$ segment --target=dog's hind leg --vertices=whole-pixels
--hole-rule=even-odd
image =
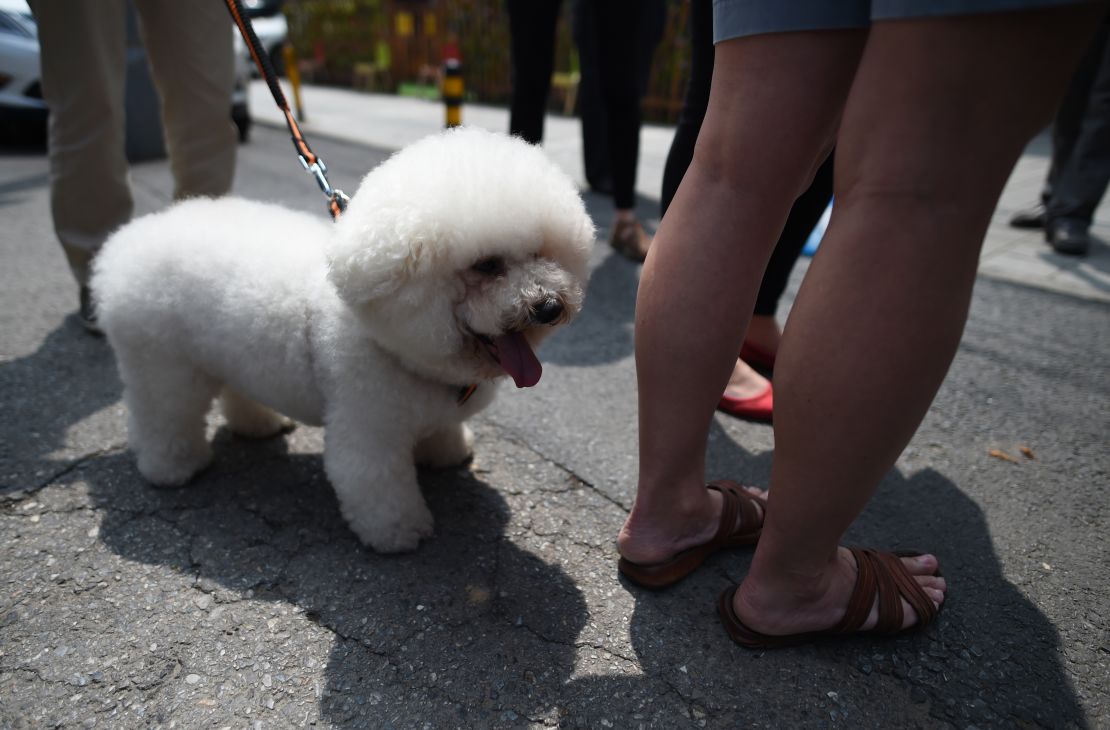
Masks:
[[[152,356],[143,352],[127,352],[117,347],[117,357],[121,378],[124,384],[124,399],[129,411],[128,434],[129,444],[136,454],[139,471],[151,483],[160,486],[179,486],[211,462],[211,448],[205,436],[206,415],[219,388],[217,381],[177,358]]]
[[[267,438],[275,435],[292,426],[293,422],[275,411],[252,400],[225,386],[220,393],[220,405],[229,429],[235,434],[250,438]]]
[[[461,423],[447,426],[437,430],[417,443],[414,454],[414,460],[417,465],[438,469],[460,466],[468,461],[473,456],[473,434],[466,425]]]

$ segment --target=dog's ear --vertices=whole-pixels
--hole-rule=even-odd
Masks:
[[[423,246],[420,241],[407,240],[400,232],[379,227],[355,229],[349,227],[342,229],[337,225],[336,235],[328,249],[329,278],[343,300],[352,305],[365,304],[391,294],[421,266]]]
[[[328,278],[336,288],[341,298],[349,304],[356,305],[364,304],[392,293],[399,283],[399,279],[404,267],[403,260],[381,255],[382,252],[363,248],[349,249],[333,247],[329,252],[329,263]]]

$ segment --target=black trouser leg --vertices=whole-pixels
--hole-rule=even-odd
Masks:
[[[512,99],[510,107],[510,132],[534,144],[542,142],[546,109],[554,65],[555,31],[562,0],[506,0],[510,26],[510,47],[512,71]]]
[[[810,234],[826,208],[833,192],[834,151],[821,165],[808,189],[795,201],[779,239],[768,262],[754,308],[754,314],[760,316],[774,316],[794,266]]]
[[[1046,224],[1061,220],[1077,221],[1089,226],[1110,181],[1110,41],[1110,25],[1103,23],[1084,57],[1057,116],[1052,167],[1048,179],[1050,194],[1046,207]]]
[[[691,44],[690,71],[675,133],[665,164],[660,202],[661,216],[665,214],[692,159],[695,143],[707,110],[714,60],[714,49],[712,31],[712,0],[694,0],[690,5],[689,23]]]
[[[619,209],[635,208],[635,183],[638,160],[641,117],[638,83],[638,51],[639,25],[643,19],[639,0],[596,0],[583,5],[583,12],[592,11],[599,40],[597,59],[598,70],[608,126],[607,137],[615,207]]]

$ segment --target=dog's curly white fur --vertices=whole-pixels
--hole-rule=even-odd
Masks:
[[[434,525],[417,483],[415,461],[439,467],[463,463],[471,456],[472,438],[463,421],[492,400],[494,384],[483,385],[463,406],[456,403],[461,388],[511,373],[524,386],[538,378],[538,366],[525,342],[535,347],[555,326],[570,320],[581,307],[594,228],[574,183],[537,149],[515,138],[462,128],[423,140],[396,154],[366,176],[344,215],[335,223],[277,206],[231,198],[190,200],[128,224],[112,236],[95,260],[93,286],[100,322],[116,354],[129,413],[129,439],[142,474],[155,485],[181,485],[209,463],[212,454],[205,437],[205,415],[218,394],[230,429],[256,438],[277,433],[292,419],[326,426],[324,464],[347,522],[363,542],[382,552],[412,550]]]

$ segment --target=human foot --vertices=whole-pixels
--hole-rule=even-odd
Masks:
[[[766,492],[753,487],[742,486],[733,482],[721,480],[709,483],[700,503],[687,510],[673,509],[655,519],[634,508],[618,536],[618,549],[621,555],[618,565],[620,572],[635,583],[648,588],[662,588],[674,584],[691,573],[710,555],[722,549],[755,544],[761,532],[766,504]]]
[[[743,360],[738,358],[734,363],[734,367],[723,394],[733,399],[745,400],[757,398],[767,391],[771,384],[769,380],[761,375]]]
[[[633,218],[628,221],[620,220],[614,221],[609,240],[610,245],[618,252],[624,256],[634,261],[641,262],[645,259],[652,242],[652,237],[647,233],[639,222]]]
[[[717,409],[734,416],[745,419],[763,422],[771,422],[773,418],[773,388],[771,383],[738,358],[728,384],[718,403]]]
[[[790,579],[761,582],[750,575],[742,585],[725,590],[717,607],[723,623],[734,641],[747,648],[773,648],[804,643],[820,638],[856,633],[891,634],[928,623],[935,617],[946,597],[946,582],[940,575],[935,555],[923,554],[910,556],[841,547],[826,573],[805,586],[793,585]]]

